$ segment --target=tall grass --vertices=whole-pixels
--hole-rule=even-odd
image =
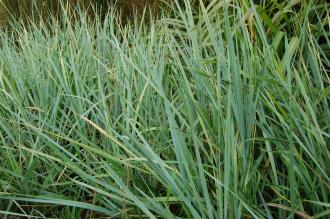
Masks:
[[[18,0],[0,0],[0,27],[1,27],[13,20],[19,20],[28,21],[33,20],[35,23],[41,20],[45,21],[49,19],[57,18],[57,19],[61,18],[63,14],[63,10],[67,11],[71,18],[77,15],[75,12],[83,10],[82,11],[90,16],[94,17],[96,13],[97,15],[104,14],[110,8],[116,8],[120,10],[122,15],[121,18],[126,21],[136,15],[141,16],[145,10],[152,11],[152,15],[156,15],[161,7],[164,11],[166,5],[169,5],[175,1],[171,0],[169,1],[157,0],[92,0],[94,1],[86,0],[28,0],[24,1]]]
[[[0,65],[0,215],[8,217],[63,218],[93,218],[110,217],[133,218],[292,218],[320,218],[329,216],[330,164],[329,53],[329,6],[319,1],[299,1],[294,5],[287,5],[272,23],[278,30],[269,33],[269,20],[252,1],[223,1],[213,0],[206,7],[201,0],[198,8],[194,8],[186,1],[182,4],[176,3],[170,19],[163,13],[161,19],[144,25],[136,21],[122,27],[112,9],[102,21],[88,22],[84,14],[71,23],[66,16],[61,27],[55,21],[51,24],[31,24],[29,30],[21,24],[13,24],[13,32],[1,32]],[[281,26],[282,18],[291,16],[291,28]]]

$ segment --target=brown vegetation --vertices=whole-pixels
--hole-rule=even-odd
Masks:
[[[56,16],[60,15],[60,0],[55,0],[51,1],[47,0],[39,0],[35,1],[29,0],[0,0],[0,25],[5,24],[9,14],[13,14],[16,19],[20,19],[21,18],[25,19],[35,14],[36,8],[38,11],[38,15],[44,18],[50,11],[52,15]],[[146,8],[153,10],[161,4],[162,0],[117,0],[119,1],[111,0],[96,0],[92,1],[88,0],[62,0],[64,7],[74,9],[72,8],[80,7],[88,11],[89,15],[93,11],[92,8],[97,8],[106,11],[108,7],[112,7],[116,4],[121,11],[124,17],[131,17],[135,12],[140,13]]]

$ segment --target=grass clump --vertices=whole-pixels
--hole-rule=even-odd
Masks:
[[[263,218],[320,218],[329,216],[330,164],[329,156],[330,124],[329,95],[329,47],[328,6],[320,1],[299,1],[298,10],[287,4],[280,17],[295,11],[290,30],[279,21],[271,21],[279,30],[268,32],[269,20],[252,1],[214,1],[204,5],[201,0],[198,7],[192,7],[188,1],[175,4],[170,18],[164,13],[159,20],[144,25],[134,21],[123,27],[112,9],[104,18],[89,22],[85,14],[71,22],[68,17],[63,18],[64,25],[59,26],[58,22],[31,24],[28,29],[22,24],[14,23],[10,32],[1,31],[0,66],[0,214],[6,217],[67,218],[100,218],[104,217],[139,218]]]

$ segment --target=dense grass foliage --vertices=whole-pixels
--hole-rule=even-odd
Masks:
[[[169,5],[175,1],[173,0],[98,0],[28,0],[0,0],[0,27],[13,20],[21,20],[25,21],[31,20],[35,22],[42,20],[44,21],[50,18],[58,18],[62,17],[64,8],[72,18],[78,10],[82,10],[91,17],[95,17],[95,11],[97,15],[104,14],[108,11],[109,8],[116,8],[120,10],[124,20],[130,19],[135,15],[141,16],[145,9],[152,12],[155,15],[159,13],[161,7],[163,11]]]
[[[175,4],[170,16],[164,12],[160,19],[143,24],[136,21],[123,26],[112,9],[104,19],[88,22],[84,13],[72,21],[64,14],[60,23],[54,19],[51,23],[31,23],[28,28],[21,23],[14,23],[10,30],[0,32],[0,211],[0,217],[64,218],[100,218],[104,217],[135,218],[296,218],[316,218],[329,217],[330,168],[330,143],[329,5],[321,1],[259,1],[223,1],[213,0],[206,6],[200,1],[199,7],[192,7],[187,1]]]

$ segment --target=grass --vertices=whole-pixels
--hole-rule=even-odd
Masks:
[[[165,11],[166,6],[175,1],[171,0],[169,1],[157,0],[92,0],[94,1],[86,0],[30,0],[26,1],[14,0],[0,0],[0,27],[12,21],[22,20],[25,22],[30,21],[37,22],[42,19],[44,21],[49,18],[51,19],[55,18],[60,19],[62,16],[63,9],[65,9],[71,17],[79,15],[73,13],[78,11],[78,8],[82,10],[91,17],[102,15],[106,13],[108,8],[118,8],[121,12],[123,20],[132,19],[135,14],[139,16],[143,14],[144,9],[151,10],[154,15],[157,15],[161,6]]]
[[[1,217],[60,218],[223,218],[325,218],[329,216],[330,165],[329,50],[329,5],[321,1],[296,1],[292,4],[274,1],[214,1],[204,5],[201,0],[198,7],[193,7],[186,1],[174,5],[171,14],[164,12],[159,20],[150,20],[146,25],[134,20],[123,27],[112,8],[102,21],[96,18],[90,23],[83,12],[73,21],[63,14],[60,26],[57,21],[25,24],[14,22],[10,31],[3,30],[0,34],[0,211]],[[275,13],[270,20],[268,13]]]

